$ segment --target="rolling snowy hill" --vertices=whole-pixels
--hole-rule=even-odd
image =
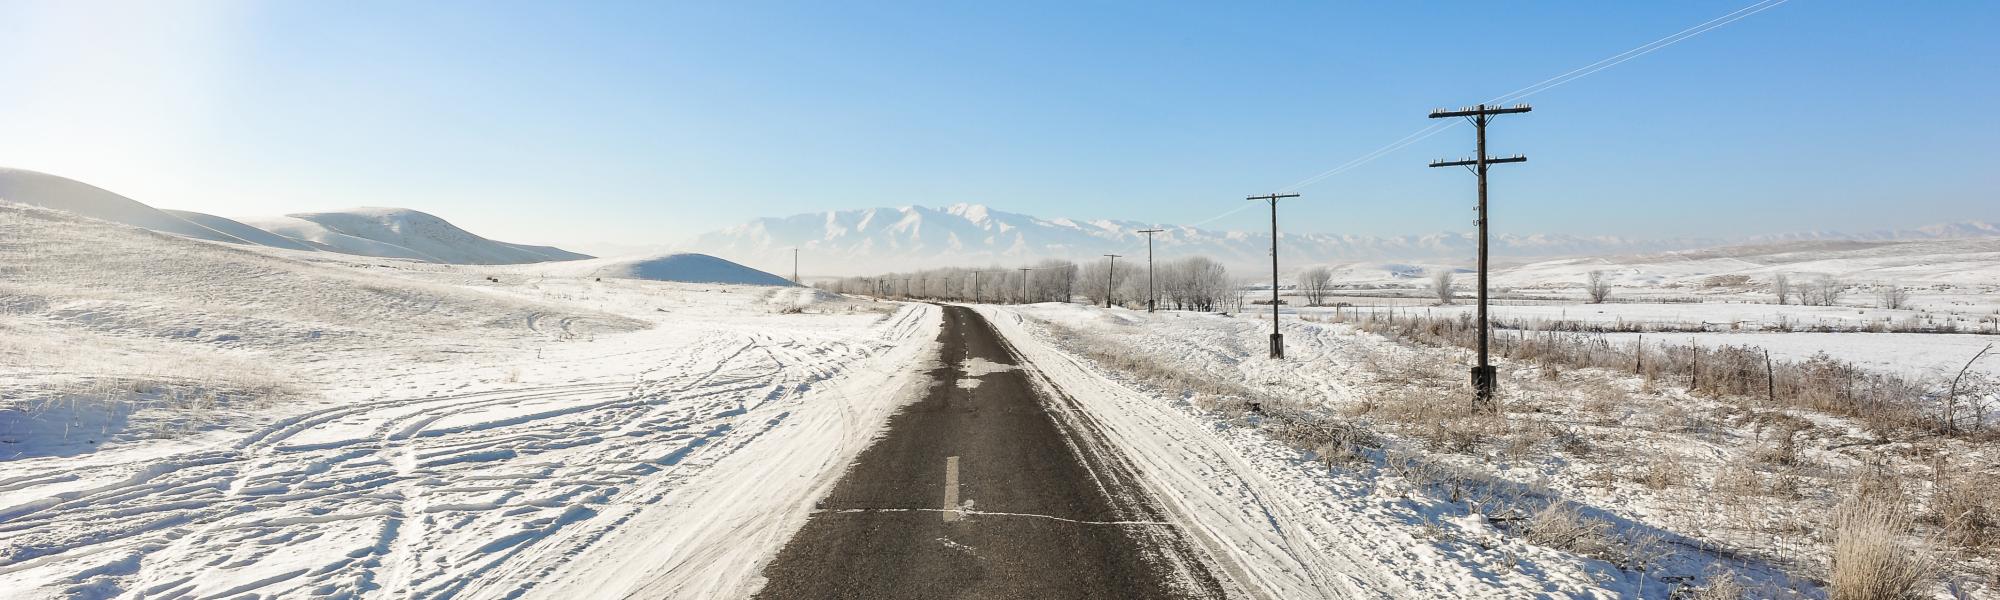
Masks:
[[[585,260],[527,268],[532,272],[569,277],[600,277],[693,283],[709,283],[768,286],[791,286],[796,285],[785,278],[712,256],[689,253],[672,253],[663,255]]]
[[[312,245],[230,219],[198,212],[174,210],[169,209],[161,211],[168,214],[234,237],[249,243],[268,247],[307,251],[319,250]]]
[[[0,200],[59,210],[79,215],[156,231],[212,241],[243,244],[252,243],[243,239],[187,220],[109,191],[74,180],[38,172],[18,169],[0,168]]]
[[[306,251],[316,251],[455,264],[514,264],[587,259],[592,257],[551,247],[498,242],[470,233],[438,217],[415,210],[395,208],[360,208],[334,212],[302,213],[245,222],[192,211],[164,210],[79,181],[34,171],[0,168],[0,200],[42,207],[159,232],[212,241]]]
[[[1134,231],[1154,227],[1167,230],[1155,237],[1155,251],[1168,256],[1205,255],[1233,266],[1255,266],[1268,261],[1269,234],[1260,232],[1221,231],[1129,221],[1044,218],[994,210],[974,203],[938,208],[916,206],[824,212],[762,219],[695,237],[676,249],[725,256],[754,265],[789,265],[792,248],[802,248],[814,274],[863,274],[932,266],[1019,263],[1044,258],[1085,259],[1108,253],[1133,255],[1145,252],[1145,237]],[[1444,262],[1468,260],[1474,253],[1476,239],[1468,232],[1443,232],[1434,234],[1383,237],[1314,233],[1284,233],[1282,253],[1294,264],[1390,260]],[[1694,239],[1637,240],[1616,237],[1545,234],[1516,235],[1500,234],[1491,241],[1495,256],[1519,259],[1643,254],[1711,247],[1756,240]],[[1823,232],[1771,237],[1762,241],[1823,240],[1910,240],[2000,237],[2000,227],[1975,222],[1911,230],[1874,232],[1854,235]]]
[[[461,229],[439,217],[410,209],[368,207],[329,212],[295,214],[247,220],[250,225],[302,242],[324,251],[455,264],[514,264],[584,259],[592,257],[550,247],[513,244],[491,240]]]

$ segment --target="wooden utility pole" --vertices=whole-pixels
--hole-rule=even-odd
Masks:
[[[1022,295],[1020,303],[1025,304],[1030,303],[1029,290],[1029,272],[1036,269],[1030,268],[1017,268],[1022,274]]]
[[[1282,335],[1279,331],[1279,308],[1280,304],[1278,278],[1278,235],[1276,209],[1279,199],[1300,197],[1295,194],[1269,194],[1261,196],[1248,196],[1246,200],[1263,200],[1269,203],[1271,210],[1271,248],[1270,252],[1272,261],[1272,308],[1273,328],[1270,337],[1270,357],[1274,359],[1282,359],[1284,355]]]
[[[1450,161],[1441,160],[1431,162],[1430,167],[1464,166],[1474,171],[1478,182],[1477,226],[1480,234],[1477,247],[1478,277],[1477,322],[1478,329],[1477,364],[1470,372],[1475,392],[1475,403],[1482,406],[1490,405],[1497,379],[1494,368],[1489,363],[1488,279],[1489,275],[1489,229],[1487,172],[1489,165],[1496,164],[1526,162],[1525,156],[1519,155],[1503,158],[1492,157],[1487,154],[1486,127],[1496,115],[1529,112],[1533,109],[1524,103],[1510,107],[1491,107],[1481,103],[1475,107],[1452,110],[1433,110],[1428,118],[1464,117],[1475,125],[1476,133],[1476,153],[1473,158]]]
[[[973,301],[975,304],[979,302],[980,298],[980,277],[983,273],[983,271],[973,271],[974,290],[974,296]]]
[[[799,272],[799,248],[793,248],[794,260],[794,271],[793,282],[796,284],[801,283]]]
[[[1146,230],[1138,230],[1137,233],[1145,234],[1147,238],[1148,262],[1148,312],[1154,312],[1156,308],[1156,302],[1157,292],[1155,284],[1155,278],[1153,244],[1153,234],[1165,231],[1161,229],[1148,229]]]
[[[1107,284],[1105,300],[1105,306],[1108,310],[1112,305],[1112,299],[1115,293],[1115,259],[1121,257],[1121,255],[1111,254],[1104,254],[1109,260],[1107,272]]]
[[[912,278],[906,278],[902,278],[905,284],[905,291],[904,296],[906,300],[911,296],[911,287],[910,283]]]

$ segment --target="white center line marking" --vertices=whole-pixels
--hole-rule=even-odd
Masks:
[[[959,521],[963,517],[959,511],[959,461],[957,456],[951,456],[946,458],[946,470],[944,500],[944,509],[941,514],[944,521],[949,522]]]

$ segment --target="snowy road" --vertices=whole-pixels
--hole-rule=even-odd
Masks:
[[[282,418],[238,439],[163,456],[98,457],[76,468],[0,478],[0,575],[6,597],[234,598],[253,593],[263,597],[561,597],[580,587],[602,596],[623,593],[603,586],[641,582],[578,568],[583,558],[596,567],[616,567],[613,554],[655,565],[644,581],[695,580],[680,588],[687,597],[743,585],[697,558],[631,539],[638,536],[724,536],[735,551],[706,559],[727,562],[769,551],[786,533],[786,506],[762,506],[752,499],[803,504],[820,469],[835,474],[894,406],[885,400],[936,322],[934,307],[905,307],[862,335],[725,327],[681,331],[666,344],[603,358],[643,366],[643,370],[549,385],[517,385],[476,393],[391,397],[330,407]],[[800,457],[792,477],[742,487],[761,459]],[[767,523],[764,538],[711,529],[753,519]],[[697,511],[679,500],[704,497]]]
[[[759,598],[1223,598],[1227,583],[1215,576],[1201,551],[1148,493],[1121,452],[1108,448],[1102,432],[1076,414],[1068,399],[1038,390],[1034,374],[981,316],[966,307],[947,307],[941,347],[945,362],[934,369],[926,396],[894,416],[884,437],[863,453],[807,523],[763,573],[768,580]]]

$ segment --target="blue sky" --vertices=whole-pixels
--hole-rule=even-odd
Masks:
[[[1747,6],[1751,1],[1648,3],[869,3],[151,2],[127,4],[0,0],[0,111],[0,164],[79,178],[154,205],[243,217],[371,204],[420,208],[501,240],[593,246],[658,244],[754,218],[834,209],[967,202],[1038,215],[1194,223],[1240,207],[1243,195],[1280,189],[1420,130],[1431,107],[1484,101]],[[1990,111],[2000,91],[2000,4],[1986,2],[1882,3],[1797,0],[1530,98],[1537,110],[1493,127],[1493,153],[1528,153],[1530,163],[1495,168],[1495,225],[1505,231],[1635,236],[1722,236],[1815,229],[1863,230],[1999,217],[2000,170],[1989,163],[2000,122]],[[1385,235],[1466,229],[1474,182],[1465,172],[1423,168],[1428,159],[1470,154],[1472,130],[1461,126],[1313,185],[1284,210],[1288,230]],[[1249,210],[1212,221],[1211,228],[1261,229],[1261,216]]]

